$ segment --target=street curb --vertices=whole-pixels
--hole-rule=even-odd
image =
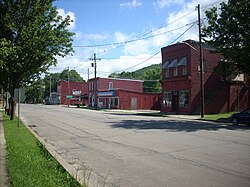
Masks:
[[[0,109],[0,186],[3,187],[8,187],[10,186],[10,182],[7,168],[6,159],[7,152],[6,148],[6,142],[4,134],[3,120],[2,109]]]
[[[73,164],[68,163],[60,154],[55,151],[53,146],[52,145],[48,143],[42,138],[31,128],[33,124],[30,124],[26,121],[24,117],[20,116],[20,118],[25,126],[35,137],[46,149],[59,163],[67,172],[71,174],[71,176],[75,178],[81,185],[87,185],[87,187],[100,187],[98,186],[105,187],[112,187],[116,186],[112,184],[111,183],[106,181],[106,177],[104,177],[95,172],[90,168],[84,165],[84,163],[80,165],[75,163]]]

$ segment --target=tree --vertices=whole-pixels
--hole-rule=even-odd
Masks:
[[[0,83],[3,87],[5,91],[9,91],[12,97],[11,118],[13,120],[14,106],[14,89],[19,87],[31,79],[36,77],[41,73],[46,71],[51,65],[55,65],[57,63],[56,56],[60,56],[63,57],[73,52],[72,43],[72,38],[73,34],[67,30],[67,26],[69,26],[71,20],[68,15],[64,20],[59,14],[56,9],[52,4],[54,0],[27,0],[23,1],[17,0],[1,0],[0,3],[0,72]]]
[[[64,69],[60,74],[59,79],[66,80],[68,80],[68,77],[70,81],[79,82],[86,82],[80,75],[76,70],[72,69],[69,71],[68,68]]]
[[[68,75],[70,81],[79,82],[86,82],[80,75],[77,71],[73,69],[68,72],[68,68],[66,68],[60,73],[46,73],[46,74],[43,80],[44,80],[45,84],[45,88],[44,95],[45,98],[49,96],[50,94],[50,87],[51,85],[51,90],[52,92],[56,92],[57,90],[57,82],[60,80],[68,80]]]
[[[244,73],[250,76],[250,66],[249,64],[250,54],[250,0],[228,0],[228,3],[223,2],[220,4],[220,8],[214,7],[206,11],[206,16],[208,21],[208,25],[203,28],[203,32],[208,38],[206,42],[216,48],[218,52],[224,55],[225,59],[220,62],[220,69],[222,73],[226,76],[232,74]]]
[[[40,79],[36,81],[28,87],[27,86],[26,95],[26,102],[37,103],[42,103],[44,98],[45,83],[44,82],[42,79]]]
[[[155,64],[135,71],[133,72],[126,72],[124,71],[120,73],[115,73],[115,72],[109,75],[109,78],[114,78],[129,79],[133,79],[144,80],[144,92],[161,92],[161,85],[159,81],[161,78],[161,72],[162,74],[161,68],[161,64]]]
[[[57,90],[57,82],[60,78],[60,73],[46,73],[46,74],[43,80],[45,84],[44,98],[51,96],[50,95],[50,85],[51,87],[51,92],[56,92]]]

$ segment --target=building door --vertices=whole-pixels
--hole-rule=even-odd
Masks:
[[[179,99],[179,92],[177,91],[173,91],[172,94],[172,110],[173,112],[177,112],[178,111]]]
[[[131,110],[136,110],[137,108],[137,98],[131,98]]]

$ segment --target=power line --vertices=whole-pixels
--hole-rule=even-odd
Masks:
[[[129,69],[131,69],[137,66],[142,64],[151,59],[155,56],[161,52],[159,51],[157,52],[145,60],[135,65],[128,68],[126,68],[122,70],[115,71],[114,73],[116,73],[128,70]],[[188,29],[187,29],[176,38],[171,42],[168,44],[170,45],[174,43],[176,41],[188,31],[198,22],[196,21],[194,22],[193,23]]]
[[[116,42],[103,44],[87,45],[79,46],[72,46],[75,47],[82,47],[87,48],[98,47],[102,47],[115,45],[126,44],[142,40],[144,40],[154,37],[166,34],[167,33],[175,31],[183,28],[193,24],[194,23],[198,22],[196,21],[194,22],[192,22],[180,27],[170,30],[160,33],[144,37],[134,39],[120,42]]]

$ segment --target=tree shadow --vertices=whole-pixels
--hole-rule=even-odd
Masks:
[[[240,130],[238,129],[245,130],[249,130],[250,128],[249,126],[241,125],[235,126],[227,124],[218,124],[209,122],[189,121],[170,120],[172,119],[168,120],[122,120],[121,122],[112,124],[111,127],[116,128],[130,129],[143,130],[164,130],[172,132],[182,132],[180,131],[188,132],[192,132],[204,130],[209,131],[214,131],[222,129],[233,130]]]

